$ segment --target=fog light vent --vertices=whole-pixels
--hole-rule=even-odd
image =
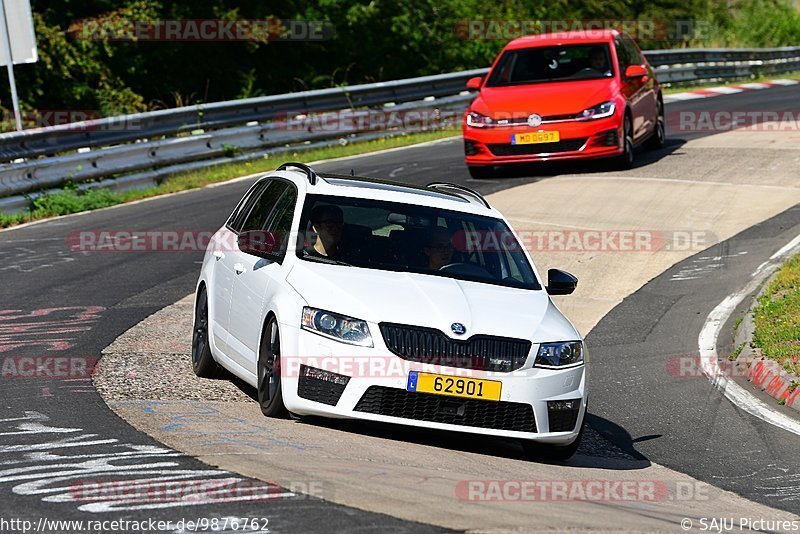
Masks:
[[[549,432],[564,432],[574,430],[576,426],[581,404],[581,399],[573,399],[569,400],[547,401],[548,410],[549,428]]]
[[[304,365],[301,365],[298,383],[298,396],[305,399],[333,406],[337,404],[351,377]]]

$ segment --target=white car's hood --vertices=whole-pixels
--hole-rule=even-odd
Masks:
[[[438,276],[375,270],[298,261],[287,278],[290,285],[313,307],[376,323],[387,322],[436,328],[451,337],[464,339],[479,334],[528,339],[536,343],[542,342],[580,339],[578,332],[552,303],[544,290],[524,290],[460,280]],[[452,323],[462,323],[466,328],[466,336],[457,336],[450,331]]]

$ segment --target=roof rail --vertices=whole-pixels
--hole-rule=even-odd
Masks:
[[[476,201],[487,208],[492,208],[481,194],[467,187],[462,185],[444,182],[432,182],[425,187],[432,189],[436,189],[458,194],[463,198],[465,197],[472,202]]]
[[[301,163],[295,162],[287,162],[280,165],[277,169],[278,171],[287,170],[292,167],[302,170],[307,176],[308,180],[311,185],[315,185],[317,183],[318,177],[316,173],[313,169],[306,165]]]

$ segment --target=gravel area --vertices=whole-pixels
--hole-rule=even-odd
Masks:
[[[133,400],[169,401],[178,400],[221,401],[252,401],[231,379],[211,380],[195,377],[191,367],[191,335],[192,329],[193,295],[190,295],[152,315],[126,332],[105,349],[100,364],[93,377],[94,386],[106,401]],[[242,383],[242,388],[251,389]]]

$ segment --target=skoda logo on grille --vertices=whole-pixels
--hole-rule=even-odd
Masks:
[[[466,333],[466,329],[464,325],[460,323],[453,323],[451,326],[451,330],[454,334],[459,335],[463,335]]]
[[[534,113],[529,116],[527,120],[528,125],[532,127],[537,127],[541,125],[542,123],[542,117],[539,115]]]

